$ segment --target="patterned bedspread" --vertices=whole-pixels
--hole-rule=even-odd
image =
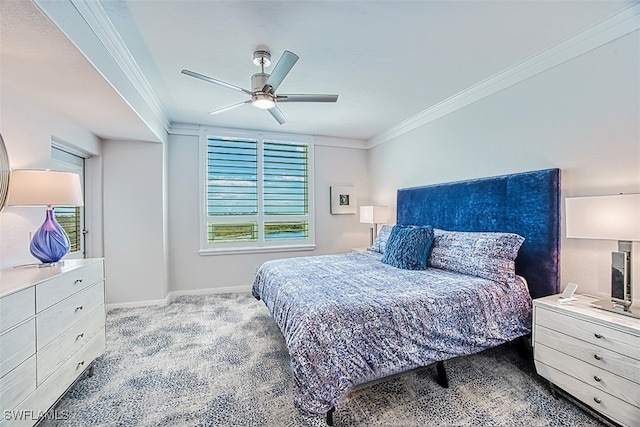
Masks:
[[[341,396],[354,386],[460,355],[472,354],[527,334],[531,324],[531,300],[524,279],[518,278],[515,284],[509,286],[484,279],[433,268],[421,271],[399,269],[380,262],[381,254],[373,252],[355,252],[346,254],[292,258],[267,262],[258,270],[253,286],[253,296],[263,300],[285,338],[289,353],[294,382],[294,404],[300,412],[306,415],[324,414],[338,403]]]

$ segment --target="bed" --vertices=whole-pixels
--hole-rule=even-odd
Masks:
[[[559,288],[559,196],[560,172],[557,168],[467,181],[401,189],[397,193],[397,225],[380,232],[372,251],[284,259],[267,262],[259,268],[253,284],[253,295],[264,302],[285,339],[289,351],[293,380],[293,399],[297,410],[308,416],[326,415],[328,424],[332,425],[332,414],[341,397],[357,386],[421,367],[437,364],[439,375],[444,372],[442,361],[478,352],[530,334],[531,324],[531,299],[557,293]],[[428,247],[425,269],[405,264],[414,247],[422,248],[424,239]],[[417,241],[403,237],[402,233],[419,237]],[[425,254],[420,248],[416,260]]]

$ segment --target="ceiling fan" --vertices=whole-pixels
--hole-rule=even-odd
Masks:
[[[218,114],[249,103],[258,108],[267,110],[282,126],[287,120],[277,104],[287,102],[337,102],[338,95],[314,94],[275,94],[277,89],[300,57],[289,51],[284,52],[270,74],[264,73],[264,68],[271,64],[271,57],[270,52],[263,50],[256,50],[253,55],[253,63],[261,68],[261,72],[254,74],[251,78],[251,91],[229,83],[206,76],[189,70],[183,69],[181,73],[204,81],[222,86],[249,95],[252,99],[208,112],[211,114]]]

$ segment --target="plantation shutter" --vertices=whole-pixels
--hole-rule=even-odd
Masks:
[[[309,143],[231,137],[207,136],[206,183],[207,244],[223,244],[227,247],[261,247],[290,245],[293,240],[297,244],[309,242],[310,234],[309,191]]]
[[[68,235],[70,242],[70,253],[76,252],[81,250],[82,231],[80,207],[66,207],[56,206],[54,209],[54,213],[56,220]]]
[[[248,139],[217,139],[209,138],[208,142],[207,165],[207,211],[209,216],[240,215],[258,215],[258,164],[257,141]]]
[[[265,215],[306,215],[308,211],[308,152],[306,144],[281,143],[274,141],[264,141],[263,153],[264,211]]]
[[[308,145],[303,143],[296,143],[265,140],[263,144],[263,184],[264,216],[282,218],[282,220],[269,220],[264,223],[264,235],[266,241],[290,240],[307,238],[309,230],[308,211]]]
[[[65,258],[80,258],[84,257],[84,208],[71,206],[54,206],[54,215],[56,220],[65,231],[69,238],[70,242],[70,248],[69,253]],[[74,154],[70,153],[52,145],[51,150],[51,169],[76,173],[80,176],[80,181],[84,191],[84,158]]]

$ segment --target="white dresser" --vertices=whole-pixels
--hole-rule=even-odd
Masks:
[[[549,381],[553,387],[557,386],[593,409],[621,425],[630,426],[640,426],[640,319],[608,312],[590,306],[596,299],[584,296],[577,296],[578,300],[568,304],[558,304],[558,295],[534,300],[533,337],[535,367],[538,373]]]
[[[32,426],[65,392],[72,383],[92,364],[93,360],[105,351],[104,263],[102,259],[83,259],[79,260],[66,260],[63,265],[54,267],[23,267],[0,270],[0,426]],[[54,412],[48,416],[63,418],[67,415]]]

